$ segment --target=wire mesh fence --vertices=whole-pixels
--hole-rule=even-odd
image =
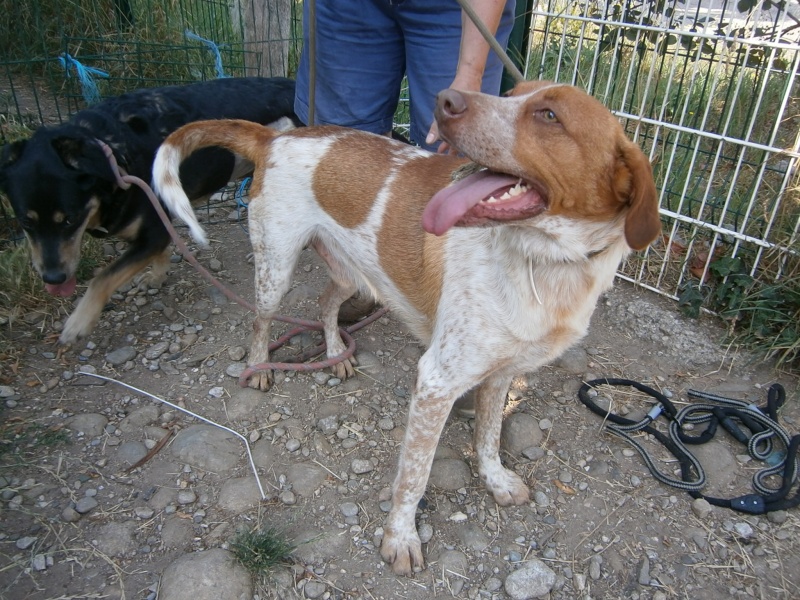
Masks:
[[[797,273],[800,190],[797,177],[800,112],[797,77],[800,60],[800,7],[778,2],[641,2],[609,3],[552,1],[535,4],[526,74],[528,78],[547,78],[579,85],[598,97],[621,118],[630,134],[646,149],[654,166],[665,229],[664,238],[625,265],[622,276],[671,297],[692,302],[692,294],[702,294],[699,283],[743,273],[773,281]]]
[[[718,311],[737,303],[737,295],[752,293],[752,281],[772,283],[800,277],[800,181],[798,177],[800,103],[797,76],[800,65],[800,4],[783,0],[617,0],[609,3],[589,0],[529,0],[519,17],[526,25],[527,43],[519,50],[527,79],[548,79],[582,86],[617,114],[654,163],[665,233],[650,249],[633,257],[623,267],[619,276],[697,308],[702,304]],[[100,73],[91,78],[101,98],[139,87],[209,79],[222,75],[294,75],[301,48],[301,3],[276,0],[57,0],[18,3],[13,0],[0,0],[0,143],[28,135],[32,126],[60,121],[86,105],[86,78],[80,76],[76,63]],[[0,218],[0,244],[12,236],[8,209]],[[403,129],[408,97],[402,97],[398,125]]]

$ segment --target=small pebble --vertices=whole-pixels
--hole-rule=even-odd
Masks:
[[[79,500],[76,504],[75,509],[79,514],[85,514],[89,512],[98,506],[98,502],[92,497],[86,496]]]
[[[182,505],[191,504],[197,500],[197,496],[195,492],[191,490],[180,490],[177,495],[177,502]]]
[[[37,538],[30,536],[25,536],[17,540],[15,544],[17,548],[21,550],[25,550],[29,548],[36,542]]]
[[[351,468],[354,474],[363,474],[371,472],[374,468],[374,466],[370,460],[362,459],[354,459],[351,463]]]

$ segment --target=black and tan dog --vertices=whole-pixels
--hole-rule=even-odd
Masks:
[[[60,343],[70,343],[90,333],[113,292],[152,264],[147,283],[157,286],[166,278],[169,236],[147,197],[135,186],[126,191],[117,186],[108,161],[97,139],[110,145],[122,170],[150,182],[154,154],[165,137],[182,125],[197,120],[236,118],[268,125],[285,118],[297,123],[293,110],[294,81],[283,78],[229,78],[193,84],[140,90],[112,98],[77,113],[66,124],[38,129],[29,140],[5,145],[0,160],[0,186],[7,194],[30,245],[33,264],[50,294],[66,297],[74,293],[83,233],[98,237],[114,236],[129,242],[123,255],[94,278],[61,332]],[[220,148],[209,148],[192,155],[181,165],[181,179],[190,199],[201,199],[222,187],[233,177],[245,174],[252,165],[237,163],[233,154]]]

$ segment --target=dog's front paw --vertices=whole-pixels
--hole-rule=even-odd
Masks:
[[[268,391],[272,385],[274,380],[272,370],[257,371],[251,376],[248,382],[248,386],[251,388],[262,391]]]
[[[410,531],[396,532],[387,528],[383,538],[380,551],[383,559],[391,566],[394,574],[408,576],[415,570],[420,570],[424,568],[424,563],[420,539],[413,525]]]
[[[168,275],[166,271],[157,271],[155,269],[137,276],[134,282],[138,289],[142,291],[146,291],[149,289],[160,289],[165,282]]]
[[[334,376],[342,380],[355,376],[355,367],[357,364],[355,357],[351,357],[336,364],[331,367]]]
[[[495,473],[490,477],[484,477],[488,490],[492,493],[497,504],[501,506],[520,505],[529,502],[529,489],[522,479],[515,473],[502,467],[502,472]]]
[[[81,302],[76,309],[67,320],[59,337],[59,343],[63,345],[68,345],[74,343],[80,338],[88,336],[98,321],[100,315],[83,308],[83,302]]]

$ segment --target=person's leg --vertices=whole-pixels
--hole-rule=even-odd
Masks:
[[[402,78],[405,68],[405,55],[402,33],[392,17],[387,0],[355,0],[345,3],[316,0],[316,75],[314,100],[315,124],[333,124],[352,127],[384,135],[391,130]],[[304,46],[298,71],[295,110],[301,121],[308,124],[309,106],[309,14],[308,3],[304,3]]]
[[[410,136],[412,141],[434,152],[440,143],[429,146],[423,143],[433,121],[433,112],[436,94],[449,87],[455,76],[458,61],[462,27],[461,9],[457,2],[432,2],[428,0],[405,0],[398,8],[398,20],[405,36],[406,70],[409,82],[411,111],[411,125]],[[503,69],[502,63],[495,53],[490,50],[482,83],[482,92],[497,95],[500,90]],[[507,45],[514,20],[514,0],[507,0],[496,37],[503,48]]]

